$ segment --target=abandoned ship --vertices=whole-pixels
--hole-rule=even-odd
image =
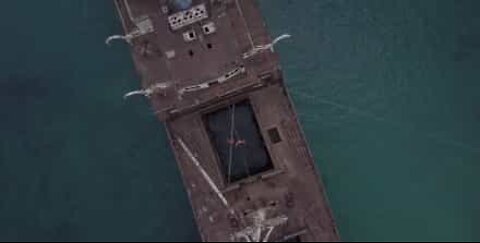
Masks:
[[[136,69],[141,78],[141,89],[125,94],[125,98],[138,95],[147,97],[151,102],[155,114],[164,124],[186,188],[202,241],[275,242],[322,241],[339,241],[339,236],[325,192],[290,98],[285,87],[278,56],[273,47],[280,41],[289,38],[288,33],[272,40],[269,35],[256,0],[114,0],[125,34],[111,36],[106,40],[107,44],[115,40],[123,40],[130,44]]]

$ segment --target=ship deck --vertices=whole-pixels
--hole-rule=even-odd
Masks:
[[[130,20],[149,16],[155,29],[165,31],[158,31],[134,40],[134,47],[132,52],[136,68],[141,77],[143,89],[159,83],[165,83],[169,87],[157,93],[152,101],[154,109],[163,121],[169,117],[194,110],[199,105],[212,103],[236,93],[240,93],[262,84],[257,81],[278,68],[275,54],[266,52],[259,55],[254,59],[244,60],[241,55],[259,44],[270,42],[270,38],[263,25],[263,20],[253,1],[211,1],[218,2],[218,6],[209,3],[210,16],[215,19],[216,31],[214,35],[199,37],[197,41],[185,42],[181,33],[168,31],[169,27],[166,20],[167,14],[161,14],[161,9],[168,1],[143,0],[130,3],[127,8],[124,1],[118,0],[116,2],[122,18],[122,22],[127,33],[136,27]],[[208,89],[179,96],[179,92],[182,88],[203,83],[216,78],[229,71],[242,65],[248,66],[248,72],[241,74],[242,78],[232,79],[222,85],[216,85]],[[189,27],[197,33],[202,32],[199,26]],[[200,4],[202,0],[194,0],[195,4]],[[168,59],[168,52],[175,56]]]
[[[267,44],[271,41],[255,0],[215,0],[209,1],[193,0],[194,5],[205,4],[209,17],[180,30],[172,30],[167,20],[173,13],[166,0],[140,0],[135,1],[115,0],[126,34],[134,31],[140,20],[147,18],[151,21],[154,31],[140,36],[131,41],[135,65],[142,79],[142,89],[148,89],[162,83],[162,88],[148,95],[160,120],[164,121],[173,150],[190,200],[201,237],[205,241],[242,241],[235,234],[254,223],[251,217],[253,213],[265,209],[267,219],[286,217],[287,221],[274,227],[268,239],[278,241],[338,241],[339,237],[322,183],[285,86],[275,52],[265,51],[247,59],[243,55],[256,46]],[[202,34],[202,25],[215,24],[216,33],[212,34]],[[197,35],[193,41],[186,41],[183,34],[193,30]],[[220,198],[200,170],[205,171],[211,181],[221,192]],[[228,79],[218,79],[232,70],[242,70]],[[189,87],[208,84],[207,88],[186,92]],[[222,202],[221,195],[229,205]]]
[[[208,173],[224,192],[228,200],[237,211],[243,213],[251,210],[274,205],[279,213],[285,214],[289,219],[289,223],[276,231],[274,239],[283,239],[282,237],[304,232],[302,241],[333,241],[338,240],[332,216],[324,195],[324,189],[318,182],[319,178],[316,173],[315,166],[297,122],[295,114],[281,85],[273,85],[263,89],[238,96],[224,103],[218,104],[220,106],[194,112],[180,118],[167,122],[167,126],[170,136],[188,191],[195,213],[199,228],[204,240],[209,241],[228,240],[231,232],[238,229],[229,221],[228,212],[201,177],[198,171],[176,142],[174,138],[182,138],[187,145],[201,162]],[[229,185],[221,169],[221,164],[218,154],[208,134],[203,116],[213,110],[234,104],[248,99],[253,109],[258,123],[250,126],[258,126],[262,137],[274,165],[272,169]],[[280,135],[281,141],[275,143],[268,133],[269,129],[277,129]],[[228,134],[224,134],[225,145],[227,144]],[[229,122],[226,118],[224,123],[228,128]],[[250,156],[259,156],[257,153]],[[240,148],[237,153],[241,153]]]

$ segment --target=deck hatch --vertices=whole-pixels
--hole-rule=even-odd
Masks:
[[[204,122],[211,141],[218,155],[221,170],[227,184],[239,181],[258,174],[266,172],[274,168],[272,161],[266,147],[262,136],[253,110],[249,101],[243,101],[204,115]]]
[[[274,127],[276,128],[273,128],[269,129],[267,133],[268,133],[270,140],[273,143],[271,144],[276,144],[282,141],[280,134],[278,130],[278,128]]]

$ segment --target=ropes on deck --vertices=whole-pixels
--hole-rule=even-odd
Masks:
[[[230,130],[229,145],[229,154],[228,173],[228,183],[230,183],[231,179],[231,170],[233,159],[233,148],[235,144],[234,132],[235,130],[235,105],[234,103],[231,107],[231,111]]]

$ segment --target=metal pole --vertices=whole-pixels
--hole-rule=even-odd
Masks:
[[[226,208],[230,210],[230,208],[229,204],[227,200],[221,192],[213,181],[208,174],[200,164],[199,162],[190,150],[185,144],[181,138],[178,138],[177,140],[183,149],[187,154],[189,156],[193,163],[198,169],[204,178],[212,189],[217,195]]]

